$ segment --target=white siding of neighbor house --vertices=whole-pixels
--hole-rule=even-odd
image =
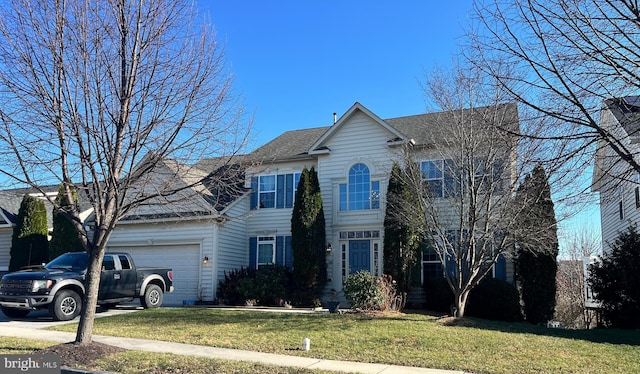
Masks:
[[[602,157],[604,173],[601,181],[597,181],[600,198],[600,207],[603,251],[610,251],[610,246],[619,234],[631,225],[640,223],[640,208],[636,208],[635,197],[635,189],[637,185],[633,181],[633,173],[629,172],[625,177],[625,180],[615,179],[610,175],[620,175],[631,169],[626,162],[622,162],[619,157],[607,146],[600,155]],[[602,112],[601,122],[608,125],[610,130],[615,131],[615,136],[619,139],[624,138],[624,133],[620,132],[621,128],[607,109]],[[618,186],[622,187],[623,214],[624,213],[623,219],[620,219],[619,210],[619,197]],[[627,138],[625,142],[625,146],[630,147],[633,153],[637,154],[640,149],[637,143],[631,144]]]
[[[7,271],[9,266],[10,258],[11,239],[13,232],[13,228],[9,227],[2,227],[0,230],[0,271]]]
[[[213,268],[217,273],[213,283],[211,291],[215,298],[217,294],[217,288],[219,281],[224,279],[225,272],[242,267],[247,267],[249,263],[249,251],[247,237],[247,226],[250,198],[246,195],[237,201],[224,213],[231,219],[218,227],[218,238],[217,257],[213,264]]]

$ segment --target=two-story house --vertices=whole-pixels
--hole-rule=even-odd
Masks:
[[[601,140],[597,146],[592,184],[592,190],[599,192],[603,251],[607,251],[620,232],[624,231],[632,224],[640,224],[640,177],[638,172],[633,170],[628,163],[624,160]],[[620,146],[630,151],[634,155],[640,154],[640,96],[630,96],[626,97],[604,100],[600,115],[600,125],[620,141]]]
[[[383,270],[383,252],[385,200],[390,173],[393,163],[404,159],[403,150],[409,145],[421,151],[416,156],[422,167],[441,165],[444,161],[431,144],[435,140],[445,143],[442,129],[453,126],[441,113],[422,114],[384,120],[357,102],[329,126],[288,131],[247,155],[236,158],[230,162],[243,171],[244,184],[232,193],[221,193],[219,189],[204,185],[185,189],[182,198],[164,208],[141,207],[119,223],[112,235],[108,246],[110,250],[122,250],[131,253],[136,262],[148,266],[171,266],[174,271],[175,293],[166,295],[166,302],[178,304],[187,299],[215,300],[218,282],[224,278],[225,271],[245,267],[258,267],[265,264],[292,265],[291,234],[291,215],[297,184],[304,167],[314,167],[318,174],[326,221],[326,255],[329,283],[327,288],[342,289],[342,283],[349,274],[363,269],[380,276]],[[206,159],[194,165],[204,176],[229,167],[228,160]],[[443,274],[433,270],[441,266],[431,253],[424,252],[421,280]],[[188,185],[187,177],[176,177],[171,161],[164,165],[165,174],[155,180]],[[493,273],[507,280],[513,280],[513,268],[502,260]],[[515,104],[505,104],[495,108],[517,124],[517,110]],[[446,173],[435,170],[428,177],[429,186],[446,185]],[[156,173],[164,173],[160,167]]]

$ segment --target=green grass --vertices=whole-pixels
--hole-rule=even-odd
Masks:
[[[158,309],[96,319],[93,334],[164,340],[185,343],[332,359],[462,370],[478,373],[572,373],[595,372],[601,373],[640,372],[640,334],[636,331],[604,330],[554,330],[522,323],[503,323],[473,319],[469,319],[465,326],[448,326],[436,322],[436,317],[422,314],[409,314],[390,317],[369,317],[360,315],[271,313],[254,311],[231,311],[193,308],[189,309]],[[311,351],[296,350],[305,336],[311,338]],[[75,331],[76,324],[56,326],[56,330]]]
[[[294,374],[314,374],[327,373],[336,374],[333,372],[312,370],[301,368],[282,367],[255,363],[212,359],[200,357],[182,356],[167,354],[136,351],[131,351],[110,356],[96,362],[93,369],[127,374],[150,373],[178,373],[201,374],[253,373]]]
[[[114,372],[125,374],[152,373],[176,373],[207,374],[212,373],[219,374],[234,373],[257,374],[265,373],[282,374],[309,374],[336,373],[324,371],[266,365],[255,363],[197,357],[179,356],[167,354],[137,351],[129,351],[115,354],[96,361],[89,369]],[[35,350],[58,344],[54,342],[12,337],[3,337],[0,343],[0,355],[7,354],[29,354]]]
[[[37,349],[45,348],[52,345],[56,344],[55,342],[38,340],[21,338],[15,337],[3,337],[0,341],[0,354],[23,354],[30,353]]]

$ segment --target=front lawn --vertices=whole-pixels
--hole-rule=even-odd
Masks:
[[[463,325],[449,325],[439,322],[436,316],[421,314],[409,314],[386,317],[373,317],[351,314],[305,314],[252,311],[235,311],[199,308],[181,309],[157,309],[116,316],[95,319],[94,334],[163,340],[176,342],[341,360],[370,362],[493,373],[586,372],[640,372],[640,334],[636,331],[604,330],[557,330],[521,323],[503,323],[474,319],[465,319]],[[311,351],[297,350],[305,336],[311,339]],[[75,331],[77,324],[55,326],[56,330]]]
[[[229,374],[234,373],[257,374],[265,373],[278,374],[333,374],[333,372],[292,367],[283,367],[272,365],[266,365],[257,363],[215,359],[203,357],[191,357],[160,353],[137,351],[128,351],[109,355],[96,361],[81,365],[76,368],[88,369],[126,374],[150,374],[173,373],[208,374]],[[3,337],[0,346],[0,355],[28,355],[36,350],[54,345],[54,342],[12,337]]]

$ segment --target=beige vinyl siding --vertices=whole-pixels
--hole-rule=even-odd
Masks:
[[[327,288],[342,289],[342,259],[341,242],[339,238],[340,231],[380,230],[380,237],[376,242],[379,248],[379,265],[381,267],[383,235],[384,231],[383,227],[386,191],[388,183],[388,179],[393,163],[397,157],[389,147],[387,142],[395,136],[362,112],[356,112],[349,120],[342,124],[341,128],[323,143],[330,149],[330,154],[320,155],[318,159],[319,178],[325,212],[327,242],[332,243],[333,250],[327,258],[328,262],[328,277],[333,281],[328,284]],[[348,174],[351,167],[357,163],[364,163],[369,169],[371,179],[380,181],[380,209],[339,212],[339,184],[348,183]]]
[[[384,217],[384,200],[388,178],[393,162],[394,156],[387,143],[393,135],[387,130],[380,126],[363,113],[357,112],[330,138],[325,142],[331,151],[329,155],[321,155],[318,160],[319,178],[325,209],[325,215],[328,227],[336,227],[340,225],[351,225],[382,224]],[[381,205],[379,209],[353,212],[339,212],[339,184],[348,182],[348,174],[351,167],[357,163],[363,163],[369,168],[371,179],[380,181],[380,199]]]
[[[221,225],[218,230],[217,241],[218,246],[217,251],[217,257],[214,268],[217,272],[215,280],[212,284],[212,289],[208,291],[216,298],[217,288],[219,281],[224,279],[224,272],[243,267],[247,267],[249,263],[249,252],[247,236],[247,225],[250,197],[247,195],[234,203],[225,213],[230,219]]]
[[[248,237],[264,235],[277,235],[282,236],[290,235],[292,208],[262,208],[262,209],[249,210],[247,226]],[[312,167],[319,169],[314,162],[307,160],[306,161],[290,162],[285,162],[259,166],[249,169],[247,173],[246,187],[250,187],[251,177],[260,175],[277,174],[287,174],[301,172],[306,166],[309,170]],[[246,245],[248,246],[248,239],[245,238]]]
[[[141,222],[118,224],[107,245],[108,250],[115,249],[125,251],[129,248],[159,246],[164,247],[173,246],[175,250],[175,256],[180,257],[180,248],[191,248],[196,244],[199,248],[199,253],[190,270],[198,274],[199,283],[197,296],[205,300],[212,300],[214,263],[205,266],[201,261],[205,255],[210,259],[214,259],[215,247],[215,223],[211,220],[182,220],[180,221],[150,222]],[[171,263],[166,263],[165,267],[171,267]]]

